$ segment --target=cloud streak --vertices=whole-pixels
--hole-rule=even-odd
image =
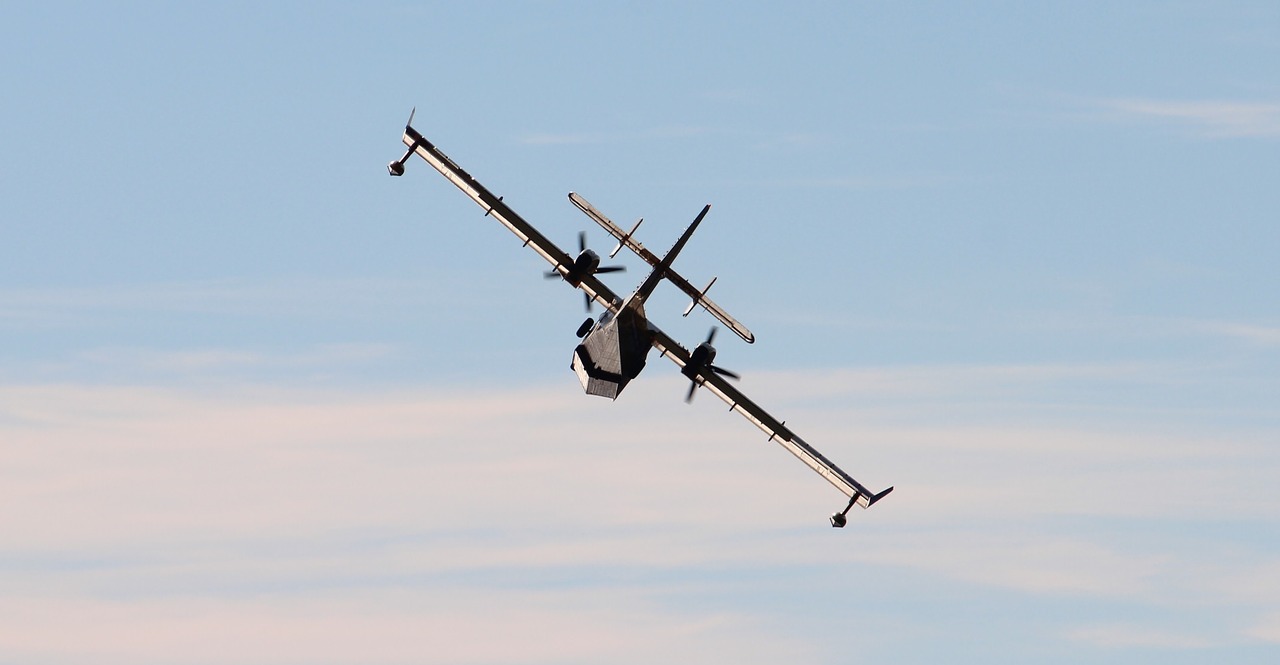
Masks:
[[[1127,624],[1101,625],[1083,627],[1072,630],[1068,635],[1070,639],[1102,647],[1113,648],[1150,647],[1162,649],[1199,650],[1214,646],[1211,641],[1194,633],[1180,632],[1171,632]]]
[[[45,662],[163,663],[360,662],[393,663],[447,662],[456,663],[585,662],[610,653],[610,662],[631,663],[671,662],[692,663],[728,657],[735,662],[768,663],[811,651],[798,640],[784,644],[754,637],[753,620],[734,614],[691,616],[681,613],[654,613],[640,590],[613,594],[609,603],[574,591],[423,595],[388,591],[368,593],[325,593],[303,598],[216,599],[212,600],[156,599],[128,603],[108,600],[53,601],[36,598],[0,600],[0,650],[8,656]],[[64,639],[66,626],[76,627],[77,640]]]
[[[773,662],[809,648],[807,661],[840,661],[800,635],[825,621],[874,628],[877,606],[904,600],[898,583],[1058,598],[1084,598],[1255,616],[1256,634],[1267,635],[1275,591],[1241,583],[1280,566],[1280,554],[1229,531],[1209,540],[1187,535],[1186,520],[1210,521],[1225,513],[1254,526],[1279,520],[1269,489],[1280,462],[1269,447],[1191,431],[1176,434],[1139,419],[1114,432],[1053,420],[1038,423],[956,422],[938,399],[980,386],[997,394],[1043,390],[1061,380],[1100,380],[1135,368],[950,367],[930,386],[929,369],[766,376],[775,393],[760,399],[792,418],[797,430],[861,479],[900,486],[890,500],[856,516],[844,533],[826,528],[822,518],[841,502],[834,490],[715,402],[680,405],[677,376],[653,375],[615,404],[583,397],[563,384],[487,391],[299,389],[247,385],[200,391],[135,386],[13,385],[0,388],[0,528],[8,535],[0,556],[0,655],[69,663],[92,651],[108,662],[190,662],[204,648],[210,662],[343,662],[362,644],[379,644],[364,660],[393,663],[430,655],[454,662],[571,662],[585,660],[700,662],[726,652],[742,662]],[[1112,632],[1068,616],[1057,632],[1064,641],[1106,648],[1157,647],[1149,638],[1172,632],[1158,620],[1142,630]],[[734,610],[742,594],[773,594],[811,609],[744,616]],[[864,601],[825,607],[812,598],[815,586],[780,581],[812,573],[820,590]],[[1248,635],[1207,620],[1203,639],[1225,644]],[[887,382],[893,402],[848,409]],[[1145,541],[1125,537],[1134,524],[1171,526]],[[814,384],[840,399],[804,408]],[[496,630],[512,639],[475,645]],[[868,587],[861,575],[879,576],[887,587]],[[145,640],[159,626],[172,640]],[[82,637],[73,643],[58,638],[70,629]],[[831,580],[827,570],[861,571]]]
[[[1124,117],[1182,123],[1196,128],[1202,135],[1212,138],[1280,138],[1280,103],[1266,103],[1217,100],[1197,101],[1179,101],[1136,98],[1119,98],[1099,101],[1100,106]]]
[[[45,328],[55,326],[80,326],[90,321],[131,317],[141,313],[165,312],[169,313],[238,314],[281,316],[349,314],[381,306],[397,306],[404,302],[414,302],[424,306],[453,304],[456,297],[430,283],[408,280],[307,278],[303,279],[279,279],[263,282],[248,280],[215,280],[73,287],[0,289],[0,325],[12,328]]]
[[[396,347],[388,344],[365,343],[321,344],[284,353],[271,353],[222,348],[213,348],[170,351],[159,351],[137,348],[101,348],[84,352],[81,357],[85,362],[109,366],[124,366],[168,373],[202,372],[231,369],[313,368],[374,362],[393,357],[397,352]]]
[[[638,131],[608,133],[596,132],[559,133],[545,132],[527,134],[518,139],[521,144],[540,146],[553,145],[594,145],[659,140],[657,141],[688,139],[707,135],[713,131],[705,127],[688,125],[666,125]]]

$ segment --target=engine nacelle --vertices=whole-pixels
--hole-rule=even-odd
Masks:
[[[590,249],[583,249],[575,259],[572,267],[565,276],[566,281],[575,286],[579,285],[582,279],[597,272],[600,262],[600,258],[598,254]]]
[[[690,355],[690,360],[682,370],[683,374],[691,378],[697,375],[699,370],[712,364],[716,356],[717,351],[710,343],[704,342],[697,346]]]
[[[592,274],[598,269],[600,262],[600,257],[596,252],[590,249],[583,249],[576,258],[574,264],[574,271],[583,274]]]

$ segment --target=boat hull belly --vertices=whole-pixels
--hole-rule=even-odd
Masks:
[[[644,366],[651,343],[644,335],[643,321],[633,321],[634,316],[624,311],[618,317],[598,326],[575,348],[571,365],[587,394],[616,399],[629,381],[639,375]]]

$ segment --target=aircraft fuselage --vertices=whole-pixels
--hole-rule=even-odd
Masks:
[[[629,381],[639,375],[645,366],[647,355],[652,346],[652,339],[642,300],[633,297],[627,301],[616,315],[606,312],[575,348],[571,364],[587,394],[616,399]]]

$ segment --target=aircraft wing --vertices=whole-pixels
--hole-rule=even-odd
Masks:
[[[778,420],[748,398],[719,374],[704,368],[698,372],[696,381],[703,387],[729,405],[731,410],[737,412],[769,436],[769,440],[777,442],[851,499],[850,505],[856,503],[866,509],[893,490],[892,486],[876,495],[869,490],[786,427],[784,422]],[[683,369],[690,362],[690,353],[661,330],[653,328],[653,346]]]
[[[485,210],[485,215],[493,217],[509,230],[527,246],[532,249],[563,275],[572,267],[574,260],[503,202],[502,198],[493,194],[478,181],[455,163],[408,123],[401,139],[411,152],[415,153],[439,172]],[[617,312],[620,300],[617,295],[593,275],[586,275],[581,278],[580,288],[591,298],[612,312]],[[402,172],[403,159],[400,163]]]
[[[699,290],[670,267],[665,274],[666,279],[679,288],[694,301],[694,305],[701,306],[714,316],[723,324],[748,343],[754,343],[754,336],[752,332],[712,301],[705,297],[706,290],[710,288],[710,283],[706,288]],[[621,245],[628,248],[650,265],[656,267],[661,261],[662,257],[656,255],[646,248],[629,233],[624,231],[605,216],[580,195],[571,192],[568,197],[579,209],[619,240]]]

